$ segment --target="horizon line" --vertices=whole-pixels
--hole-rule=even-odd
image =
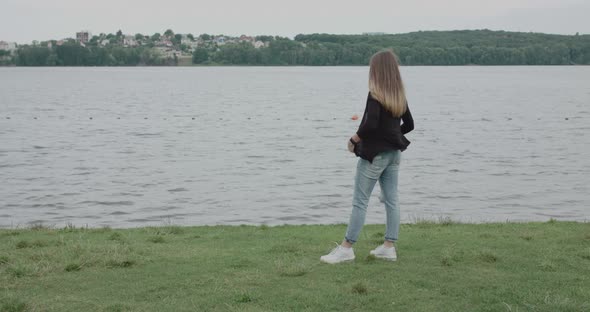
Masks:
[[[292,36],[264,34],[248,35],[244,33],[239,34],[217,34],[204,32],[199,34],[200,35],[206,34],[214,36],[221,36],[238,37],[244,35],[252,37],[261,36],[283,37],[292,40],[294,40],[297,35],[311,35],[315,34],[347,36],[348,35],[399,35],[426,32],[448,32],[471,31],[484,31],[499,32],[516,33],[539,34],[562,36],[572,36],[579,35],[581,36],[590,35],[590,33],[583,33],[577,32],[572,34],[570,33],[555,33],[531,31],[496,29],[484,28],[467,28],[463,29],[440,29],[436,30],[432,29],[401,32],[366,31],[358,33],[336,33],[322,32],[300,33]],[[92,34],[96,34],[92,30],[86,29],[83,29],[73,32],[73,36],[59,39],[54,38],[41,40],[37,39],[30,40],[28,43],[24,43],[17,41],[7,41],[0,38],[0,41],[15,43],[19,45],[28,44],[34,41],[46,41],[70,39],[76,38],[75,37],[76,32],[81,32],[86,31]],[[113,32],[96,32],[99,34],[116,34],[119,30],[125,35],[134,35],[138,34],[147,35],[150,33],[125,33],[121,28]],[[199,36],[191,32],[175,32],[173,29],[169,28],[160,32],[154,32],[153,34],[158,33],[163,34],[166,30],[171,29],[176,34],[181,34],[186,35],[191,34],[195,36]]]

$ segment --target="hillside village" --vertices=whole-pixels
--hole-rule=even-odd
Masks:
[[[172,57],[191,56],[195,49],[202,47],[222,46],[226,44],[232,44],[246,42],[257,48],[268,46],[268,39],[273,38],[268,36],[262,36],[267,41],[258,40],[254,37],[243,35],[239,37],[233,37],[221,35],[211,35],[203,34],[196,37],[191,34],[175,34],[171,29],[164,31],[164,34],[156,33],[151,36],[139,34],[132,35],[124,34],[120,31],[115,34],[106,34],[102,33],[97,36],[91,36],[90,31],[85,31],[77,32],[75,41],[84,46],[100,46],[117,45],[125,47],[132,47],[145,46],[156,49],[162,57]],[[57,45],[63,44],[65,40],[71,41],[72,39],[65,39],[56,42]]]
[[[10,42],[0,41],[0,60],[9,58],[15,55],[20,47],[26,46],[41,47],[45,46],[50,49],[57,46],[61,46],[65,44],[78,44],[83,47],[117,47],[134,48],[141,47],[152,48],[160,58],[191,58],[195,50],[200,47],[210,49],[214,49],[227,44],[249,43],[256,49],[268,47],[270,41],[275,39],[271,36],[259,36],[255,37],[244,35],[236,37],[221,35],[214,35],[202,34],[198,36],[194,36],[191,34],[175,34],[172,30],[168,29],[163,34],[157,33],[150,36],[141,34],[125,34],[120,30],[116,33],[93,35],[90,31],[86,30],[80,31],[75,33],[75,37],[56,40],[38,41],[32,41],[30,45],[20,45],[14,42]]]

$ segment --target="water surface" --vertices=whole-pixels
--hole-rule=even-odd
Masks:
[[[349,117],[363,112],[367,91],[367,67],[208,67],[204,68],[0,68],[0,227],[21,226],[36,222],[62,226],[69,222],[76,225],[128,227],[169,223],[187,225],[222,224],[279,224],[346,223],[351,209],[353,177],[357,159],[346,151],[346,142],[359,125]],[[402,72],[417,129],[407,136],[413,142],[403,156],[400,177],[401,216],[403,222],[444,217],[470,222],[562,220],[590,220],[590,67],[403,67]],[[367,223],[383,223],[384,210],[377,198],[378,186],[369,206]]]

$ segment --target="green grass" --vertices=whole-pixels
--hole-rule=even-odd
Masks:
[[[530,223],[463,224],[444,219],[439,222],[420,222],[401,225],[397,262],[388,262],[369,256],[369,251],[382,241],[384,227],[376,225],[365,226],[359,241],[355,246],[356,262],[337,265],[319,263],[319,257],[331,250],[344,234],[346,225],[315,226],[270,226],[152,227],[120,230],[107,228],[94,229],[69,227],[54,229],[38,225],[31,229],[0,230],[0,311],[590,311],[590,223],[560,222]]]

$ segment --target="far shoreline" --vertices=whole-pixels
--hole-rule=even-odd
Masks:
[[[209,65],[196,64],[192,65],[166,65],[160,66],[148,65],[126,66],[15,66],[17,65],[0,66],[0,68],[192,68],[196,67],[201,68],[212,68],[237,67],[241,68],[248,67],[268,68],[275,67],[312,68],[323,68],[346,67],[367,67],[370,65],[290,65],[251,65],[229,64],[221,64]],[[588,67],[590,64],[542,64],[528,65],[524,64],[514,65],[486,65],[476,64],[454,65],[403,65],[402,63],[401,67]]]

